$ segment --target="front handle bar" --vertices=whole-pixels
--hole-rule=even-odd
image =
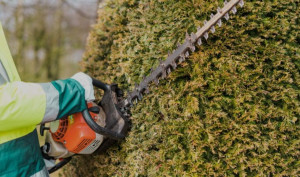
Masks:
[[[125,137],[125,135],[113,131],[104,127],[102,127],[95,122],[89,112],[87,107],[87,109],[83,110],[82,113],[84,119],[91,129],[97,133],[108,137],[112,139],[117,140],[124,139]],[[94,78],[92,78],[93,84],[94,86],[103,90],[105,95],[110,97],[111,98],[112,98],[111,94],[112,91],[110,85],[105,84],[102,82]],[[112,100],[113,99],[107,100],[105,100],[109,102],[109,104],[114,104]],[[106,112],[105,114],[107,114]]]

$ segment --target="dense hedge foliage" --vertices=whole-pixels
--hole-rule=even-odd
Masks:
[[[150,93],[132,111],[132,129],[124,142],[103,154],[76,157],[64,173],[71,176],[209,176],[273,176],[295,176],[300,173],[299,151],[300,143],[299,136],[300,98],[299,94],[300,72],[299,41],[299,0],[246,1],[244,9],[237,8],[239,12],[214,33],[205,44],[174,72],[157,87],[153,87]],[[152,66],[157,66],[159,58],[166,58],[168,50],[174,50],[176,43],[184,40],[186,31],[195,32],[197,26],[203,25],[203,21],[223,3],[222,1],[187,0],[160,0],[156,1],[144,0],[113,0],[103,9],[99,9],[99,19],[90,35],[87,49],[83,63],[86,72],[108,83],[116,82],[126,89],[132,88],[135,82],[139,82],[144,74],[147,75]]]

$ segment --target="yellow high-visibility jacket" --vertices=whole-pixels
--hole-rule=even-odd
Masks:
[[[39,144],[35,127],[42,122],[47,122],[55,120],[70,114],[84,110],[86,106],[84,95],[84,88],[78,82],[73,79],[59,80],[41,84],[35,83],[29,83],[21,82],[8,47],[1,24],[0,22],[0,163],[0,177],[5,176],[9,177],[16,176],[48,176],[40,151]]]

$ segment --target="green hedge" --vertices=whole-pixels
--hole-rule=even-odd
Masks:
[[[132,129],[124,142],[103,154],[95,154],[87,156],[77,156],[67,168],[65,174],[72,176],[235,176],[295,176],[300,173],[300,150],[299,128],[300,106],[299,85],[300,81],[299,32],[299,0],[273,1],[246,1],[244,9],[238,8],[238,13],[212,34],[207,42],[174,72],[157,87],[153,87],[150,93],[132,111]],[[132,88],[135,82],[139,82],[144,74],[148,74],[151,67],[159,65],[159,58],[165,59],[169,50],[173,50],[178,42],[183,42],[186,31],[194,32],[199,25],[222,5],[223,1],[203,0],[160,0],[156,1],[146,0],[113,0],[103,9],[99,9],[99,19],[89,36],[87,49],[82,65],[89,74],[109,83],[118,83],[123,89]]]

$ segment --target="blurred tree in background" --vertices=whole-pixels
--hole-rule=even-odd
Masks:
[[[61,78],[68,77],[79,70],[78,63],[81,59],[88,33],[92,24],[95,23],[98,5],[102,0],[90,0],[86,1],[80,0],[73,1],[67,0],[52,0],[48,1],[36,0],[18,0],[14,1],[0,0],[0,20],[3,26],[13,57],[22,80],[27,81],[47,81]]]

